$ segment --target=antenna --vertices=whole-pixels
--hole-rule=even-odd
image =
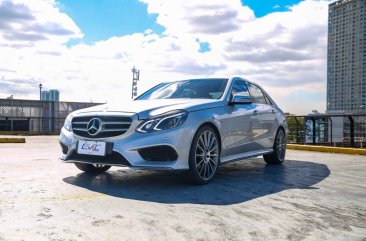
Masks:
[[[133,76],[132,83],[131,97],[133,100],[136,95],[137,97],[137,92],[138,88],[137,85],[137,81],[139,81],[140,70],[136,69],[135,67],[135,65],[132,69]]]

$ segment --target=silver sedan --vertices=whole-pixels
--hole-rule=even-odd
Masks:
[[[102,105],[86,109],[82,109],[72,113],[66,119],[59,138],[62,149],[62,153],[60,159],[64,162],[74,163],[82,171],[90,173],[99,173],[107,171],[111,166],[126,166],[136,169],[163,170],[187,170],[188,175],[193,182],[203,184],[212,180],[220,165],[244,159],[263,155],[265,162],[269,164],[281,164],[285,158],[288,129],[285,115],[266,92],[258,85],[238,77],[233,77],[228,79],[222,78],[193,79],[159,84],[132,101]]]

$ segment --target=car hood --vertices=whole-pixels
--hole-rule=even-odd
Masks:
[[[155,100],[133,100],[117,102],[112,102],[114,103],[100,105],[77,111],[76,114],[81,114],[93,112],[115,112],[137,114],[140,119],[146,119],[155,116],[160,115],[173,110],[185,110],[189,112],[198,110],[203,109],[219,107],[224,105],[222,100],[202,99],[157,99]]]

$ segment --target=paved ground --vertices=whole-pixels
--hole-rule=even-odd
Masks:
[[[260,157],[227,165],[222,167],[213,183],[203,186],[193,186],[186,183],[183,176],[167,172],[153,172],[112,169],[106,175],[90,176],[81,173],[71,164],[64,164],[57,161],[59,148],[56,137],[46,136],[42,137],[27,137],[27,144],[0,144],[0,240],[175,240],[347,240],[366,240],[366,157],[362,156],[295,151],[288,151],[287,160],[283,166],[266,166]]]

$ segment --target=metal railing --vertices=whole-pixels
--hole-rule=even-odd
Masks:
[[[76,110],[101,104],[99,103],[67,102],[40,101],[34,100],[1,99],[0,99],[0,133],[6,133],[10,132],[14,133],[19,132],[24,132],[44,134],[59,133],[68,114]]]
[[[315,115],[297,116],[288,115],[287,117],[290,133],[289,131],[288,143],[345,147],[351,147],[366,148],[366,114],[313,114]],[[10,133],[23,132],[39,134],[46,134],[59,133],[68,114],[76,110],[101,104],[99,103],[63,102],[40,101],[32,100],[0,99],[0,133]]]
[[[366,114],[313,114],[315,115],[299,116],[288,115],[287,117],[290,133],[289,131],[288,143],[299,144],[319,145],[341,147],[347,147],[366,148]]]

